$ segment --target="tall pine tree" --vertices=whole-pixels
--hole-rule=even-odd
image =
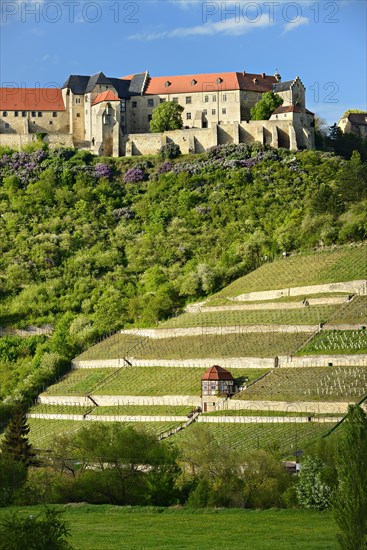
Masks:
[[[5,432],[4,438],[1,444],[1,450],[3,454],[12,456],[11,457],[15,460],[22,463],[27,467],[36,464],[35,453],[27,437],[30,429],[27,423],[27,419],[26,414],[22,406],[17,406],[10,420]]]

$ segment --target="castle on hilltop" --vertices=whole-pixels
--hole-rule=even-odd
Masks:
[[[44,139],[52,145],[63,145],[89,150],[98,155],[113,156],[155,154],[160,147],[168,142],[178,143],[183,154],[201,152],[212,146],[229,143],[250,143],[255,141],[275,147],[302,149],[314,147],[314,116],[306,107],[304,86],[300,78],[282,82],[280,75],[252,74],[244,72],[234,72],[163,77],[151,77],[147,71],[119,78],[107,77],[101,72],[92,76],[70,75],[62,88],[0,88],[0,134],[1,144],[18,147],[34,140],[37,134],[45,134]],[[150,133],[149,125],[154,107],[165,101],[178,102],[183,108],[183,129],[161,133]],[[283,98],[283,104],[271,115],[270,120],[250,121],[250,110],[265,92],[273,91]]]

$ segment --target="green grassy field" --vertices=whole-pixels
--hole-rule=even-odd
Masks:
[[[207,335],[203,328],[203,334],[199,336],[176,337],[160,339],[141,338],[137,336],[118,334],[89,349],[78,357],[78,360],[91,360],[120,358],[128,356],[144,359],[193,359],[214,357],[240,357],[244,356],[271,357],[278,355],[286,355],[298,348],[305,342],[309,335],[308,333],[276,333],[269,330],[259,333],[237,333],[225,335]],[[135,344],[134,348],[129,349],[125,342],[134,340]]]
[[[197,510],[170,508],[140,508],[103,505],[99,506],[77,504],[54,507],[64,512],[63,518],[67,523],[71,533],[70,541],[76,550],[149,550],[274,550],[333,550],[338,548],[335,537],[336,529],[331,513],[300,510],[270,510],[264,511],[229,509],[225,510],[201,509]],[[42,511],[42,506],[17,508],[21,513],[36,515]],[[0,519],[12,509],[0,509]]]
[[[261,324],[288,325],[316,325],[321,322],[326,322],[336,311],[336,305],[329,306],[311,306],[298,309],[257,310],[235,311],[206,312],[202,313],[186,313],[177,317],[160,324],[158,328],[176,328],[218,326],[241,326]]]
[[[224,297],[233,297],[243,293],[308,285],[313,285],[354,280],[365,279],[366,275],[367,245],[365,244],[353,247],[347,246],[334,251],[326,251],[308,255],[297,255],[265,264],[258,269],[235,281],[220,292],[217,296]]]
[[[259,401],[263,400],[280,401],[343,401],[358,402],[367,392],[367,367],[311,367],[274,369],[265,377],[236,396],[236,400],[241,399]]]
[[[178,367],[127,367],[119,370],[111,368],[95,369],[76,369],[58,383],[49,387],[46,393],[50,395],[84,395],[94,388],[93,393],[99,395],[158,395],[201,395],[201,378],[206,369],[202,368]],[[231,369],[232,375],[242,383],[246,377],[251,382],[263,375],[267,371],[263,369]],[[103,382],[111,373],[116,375]]]
[[[319,333],[299,351],[298,355],[313,354],[366,354],[367,352],[367,330],[331,331],[326,330]]]

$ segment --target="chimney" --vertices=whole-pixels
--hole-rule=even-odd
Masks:
[[[246,75],[246,71],[244,69],[243,73],[244,77]]]
[[[263,71],[262,76],[262,78],[265,79],[266,77],[265,73]]]

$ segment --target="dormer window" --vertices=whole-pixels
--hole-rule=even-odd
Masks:
[[[168,81],[166,81],[164,85],[166,87],[168,87],[172,84]]]
[[[257,84],[258,80],[257,78],[254,78],[253,81],[254,84]]]
[[[197,82],[194,78],[191,82],[192,87],[193,86],[197,84]]]
[[[223,79],[219,77],[220,78],[217,78],[216,82],[218,85],[222,83],[223,81]]]

